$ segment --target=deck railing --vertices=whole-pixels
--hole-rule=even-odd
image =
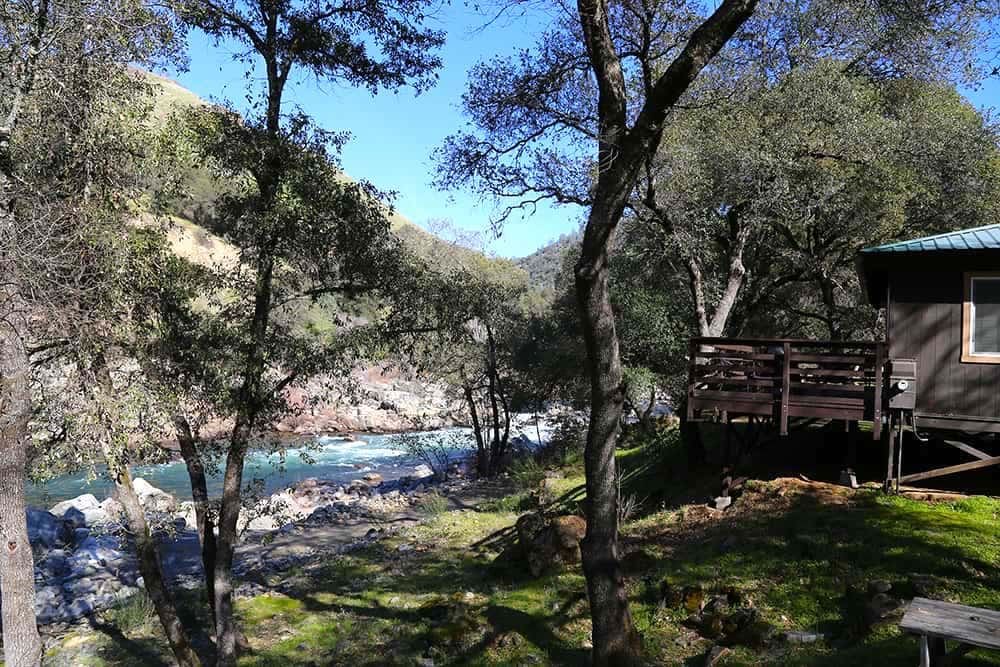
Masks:
[[[872,420],[874,438],[880,438],[885,390],[886,344],[873,342],[845,342],[780,339],[702,338],[691,339],[689,353],[688,418],[694,420],[707,411],[724,412],[730,415],[748,415],[773,417],[783,435],[787,434],[789,418],[800,417],[838,419],[850,421]]]

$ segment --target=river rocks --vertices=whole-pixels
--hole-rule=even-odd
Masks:
[[[34,549],[39,550],[47,550],[59,545],[65,544],[71,537],[71,533],[64,522],[53,513],[28,507],[27,514],[28,539]]]
[[[326,480],[319,480],[315,478],[309,478],[296,483],[288,491],[288,503],[305,516],[309,514],[318,507],[322,506],[341,499],[345,496],[343,487],[333,482]]]
[[[142,478],[136,478],[133,482],[133,487],[139,498],[140,503],[147,512],[170,513],[174,512],[177,507],[176,499],[170,494],[157,488]]]
[[[36,608],[40,624],[51,626],[74,622],[83,616],[106,609],[141,587],[134,544],[127,532],[118,528],[122,507],[114,498],[98,502],[94,496],[87,494],[53,506],[60,514],[33,509],[28,512],[28,524],[35,554]],[[240,527],[248,529],[237,561],[244,580],[258,570],[268,583],[255,582],[254,586],[280,590],[282,572],[305,563],[319,563],[332,552],[325,546],[323,554],[297,554],[310,529],[322,526],[359,526],[366,530],[368,522],[412,513],[411,506],[419,502],[420,495],[402,480],[386,479],[369,468],[347,488],[330,480],[306,479],[261,500],[240,517]],[[171,495],[141,479],[135,479],[135,490],[154,527],[154,536],[165,544],[161,550],[165,574],[175,585],[200,584],[200,548],[195,530],[195,505],[189,501],[180,503]],[[387,527],[336,547],[338,553],[381,538],[397,527]],[[253,544],[262,544],[294,532],[294,550],[286,542],[279,551],[255,550]],[[426,483],[443,494],[459,492],[470,482],[459,479],[440,484]]]
[[[36,582],[42,583],[67,577],[71,573],[72,569],[68,557],[67,551],[63,549],[53,549],[47,552],[35,565],[35,576]]]
[[[426,480],[426,478],[434,477],[435,475],[434,471],[426,464],[420,464],[415,467],[411,475],[414,480]]]
[[[125,560],[125,556],[120,549],[121,543],[116,537],[108,535],[100,535],[98,536],[89,536],[78,545],[69,559],[69,566],[74,571],[83,571],[89,568],[111,568],[115,569],[121,566]]]
[[[350,484],[347,485],[347,492],[359,496],[370,496],[372,493],[372,489],[365,480],[356,479],[352,479]]]
[[[249,519],[241,529],[253,531],[273,531],[278,529],[281,524],[275,517],[266,515],[260,515]]]
[[[94,495],[90,494],[84,494],[75,498],[58,503],[51,508],[50,512],[64,521],[71,530],[91,524],[102,524],[107,523],[111,520],[108,514]]]
[[[177,509],[174,514],[175,520],[175,529],[180,530],[188,528],[193,529],[197,529],[197,516],[194,501],[184,501],[179,504]],[[183,528],[179,524],[180,520],[184,522]]]
[[[121,520],[124,514],[124,509],[120,502],[114,498],[109,497],[100,503],[100,508],[109,522],[116,522]],[[100,520],[92,521],[88,520],[88,523],[100,523]]]
[[[90,535],[87,528],[81,527],[74,533],[79,542],[67,541],[65,548],[54,548],[43,553],[35,564],[36,598],[36,615],[41,624],[65,623],[116,604],[121,598],[132,594],[137,590],[139,582],[135,557],[125,551],[125,547],[116,537],[109,535]]]

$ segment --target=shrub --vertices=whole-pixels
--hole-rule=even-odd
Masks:
[[[545,470],[535,459],[529,456],[525,456],[514,461],[509,472],[517,487],[522,490],[529,491],[535,490],[541,485],[542,481],[545,477]]]
[[[555,427],[547,445],[539,454],[543,459],[552,461],[558,465],[567,465],[577,460],[582,453],[585,447],[588,423],[586,418],[578,413],[561,414],[555,418]]]
[[[114,625],[125,634],[141,629],[151,623],[156,617],[155,608],[146,591],[142,590],[131,595],[123,595],[120,591],[116,604],[109,610],[108,614]]]
[[[448,512],[449,504],[447,498],[441,495],[435,490],[423,496],[417,504],[417,508],[420,513],[429,516],[438,516]]]
[[[635,494],[627,494],[623,492],[623,475],[621,470],[616,471],[616,481],[618,489],[618,518],[619,524],[623,524],[637,514],[645,500],[644,498],[640,498]]]
[[[449,469],[453,463],[460,459],[471,451],[473,442],[471,433],[453,430],[428,433],[410,433],[394,436],[392,440],[393,444],[428,466],[433,471],[436,478],[442,481],[447,479]]]
[[[485,501],[480,506],[483,511],[492,513],[509,512],[515,513],[532,510],[537,508],[538,504],[531,494],[527,493],[521,492]]]

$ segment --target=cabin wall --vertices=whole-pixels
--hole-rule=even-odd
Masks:
[[[962,363],[962,307],[964,288],[963,271],[999,267],[972,266],[935,268],[932,262],[923,262],[925,270],[917,271],[892,270],[888,277],[889,295],[888,326],[890,357],[917,358],[917,390],[916,411],[918,416],[949,416],[956,419],[955,428],[966,430],[979,430],[976,426],[979,421],[1000,423],[1000,364]],[[993,425],[981,430],[996,430]],[[963,422],[962,417],[972,418]]]

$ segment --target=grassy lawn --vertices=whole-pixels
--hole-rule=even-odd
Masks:
[[[872,579],[893,582],[893,596],[911,598],[918,586],[935,598],[1000,609],[1000,501],[979,497],[937,504],[883,495],[872,488],[857,491],[787,479],[749,483],[742,497],[727,513],[715,513],[699,503],[684,504],[699,479],[682,484],[676,464],[677,453],[668,443],[621,451],[624,495],[635,495],[644,509],[624,527],[623,548],[635,622],[642,633],[650,664],[699,664],[713,643],[685,625],[686,610],[661,602],[661,585],[737,591],[743,605],[755,607],[775,636],[794,630],[822,633],[822,640],[806,645],[774,640],[762,647],[735,646],[719,665],[915,665],[917,641],[898,632],[894,620],[869,630],[864,622],[865,588]],[[239,612],[253,651],[240,662],[246,666],[335,665],[508,665],[585,664],[589,642],[589,621],[583,576],[577,568],[533,579],[520,564],[499,566],[492,559],[512,539],[512,526],[529,495],[515,490],[507,497],[487,502],[477,509],[437,513],[417,527],[362,551],[291,574],[285,594],[268,594],[239,602]],[[153,664],[151,655],[169,664],[153,618],[139,624],[126,616],[128,628],[115,629],[113,617],[104,631],[68,638],[64,644],[91,643],[86,664]],[[579,503],[582,474],[572,465],[548,483],[557,507],[572,509]],[[1000,665],[1000,655],[977,651],[965,657],[965,665]]]

